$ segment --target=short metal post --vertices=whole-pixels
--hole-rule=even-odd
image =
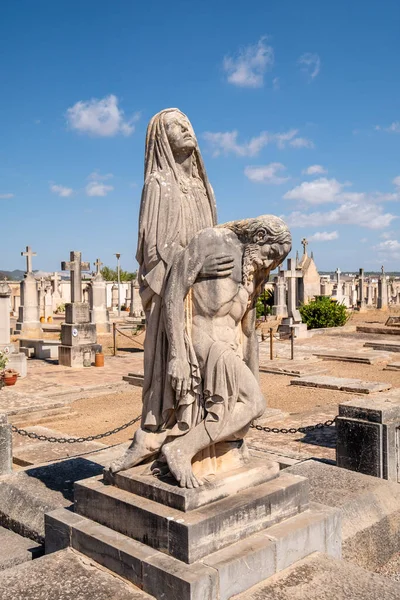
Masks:
[[[271,328],[269,329],[270,337],[270,360],[273,360],[273,328]]]
[[[117,331],[116,327],[116,323],[114,321],[113,326],[113,355],[116,356],[116,335]]]
[[[295,332],[293,327],[291,330],[291,360],[294,360],[294,344]]]

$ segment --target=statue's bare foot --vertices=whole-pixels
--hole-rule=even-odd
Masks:
[[[162,443],[165,438],[165,434],[160,434],[147,432],[141,429],[138,429],[135,434],[134,438],[131,445],[121,457],[115,461],[111,463],[109,469],[112,474],[116,474],[120,471],[126,470],[139,464],[144,460],[156,454],[160,450]]]
[[[167,462],[170,471],[181,487],[190,488],[197,488],[204,484],[201,480],[196,478],[193,472],[191,462],[191,457],[186,454],[179,446],[179,442],[171,442],[163,446],[162,452]]]

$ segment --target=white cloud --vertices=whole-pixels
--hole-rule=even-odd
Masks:
[[[310,175],[323,174],[327,173],[326,169],[322,166],[317,164],[316,165],[312,165],[302,171],[303,174]]]
[[[360,242],[364,244],[365,243],[368,241],[368,238],[364,237],[360,239]]]
[[[302,70],[306,73],[308,77],[312,80],[319,74],[321,66],[321,61],[319,55],[314,53],[304,53],[298,60],[298,64],[301,65]]]
[[[278,175],[279,172],[286,169],[286,168],[283,164],[274,162],[264,166],[247,166],[244,171],[245,175],[253,182],[279,185],[287,181],[290,177],[282,177]]]
[[[396,133],[400,133],[400,121],[395,121],[397,122],[393,122],[389,127],[388,126],[385,130],[389,132]]]
[[[379,255],[379,260],[382,260],[384,258],[387,260],[400,259],[400,243],[396,240],[391,239],[384,241],[373,247],[373,250],[377,251]]]
[[[398,176],[394,178],[392,182],[395,186],[400,187],[400,176]]]
[[[338,201],[338,196],[342,191],[344,184],[340,183],[335,179],[320,178],[312,181],[303,182],[298,186],[287,192],[283,197],[288,200],[298,200],[303,201],[309,204],[320,204],[334,202]]]
[[[391,222],[398,217],[390,213],[384,213],[381,206],[371,203],[345,202],[335,209],[331,211],[325,212],[303,213],[299,211],[292,212],[287,217],[283,216],[289,227],[318,227],[338,224],[351,225],[355,225],[372,229],[382,229],[390,226]]]
[[[337,239],[338,239],[339,235],[337,231],[329,232],[331,233],[327,232],[323,231],[325,232],[317,232],[309,237],[308,240],[311,241],[318,242],[331,241]]]
[[[280,79],[279,77],[275,77],[272,81],[273,90],[275,91],[279,91],[280,89]]]
[[[14,197],[14,194],[12,193],[3,193],[1,194],[0,195],[0,199],[10,199]]]
[[[126,136],[132,135],[134,128],[134,123],[138,118],[138,114],[134,115],[131,119],[125,121],[124,111],[118,107],[118,98],[112,94],[102,99],[92,99],[88,101],[79,101],[67,110],[66,116],[69,127],[80,132],[99,137],[111,137],[120,133]]]
[[[50,190],[54,193],[58,194],[61,197],[68,197],[72,195],[73,191],[73,189],[61,185],[51,184],[50,186]]]
[[[205,132],[203,135],[204,139],[208,141],[212,150],[213,156],[217,156],[224,154],[232,153],[238,156],[256,156],[267,144],[275,143],[278,148],[282,149],[289,145],[295,147],[313,147],[312,141],[296,137],[298,133],[298,129],[291,129],[286,132],[280,133],[272,133],[265,131],[261,132],[258,136],[251,138],[248,142],[238,143],[238,131],[234,130],[230,132]]]
[[[114,190],[113,186],[102,183],[105,181],[113,177],[114,176],[110,173],[103,175],[94,170],[88,177],[89,183],[85,186],[86,195],[92,197],[104,197],[110,192]]]
[[[257,88],[262,87],[264,82],[264,75],[268,69],[272,67],[274,63],[274,53],[273,48],[265,43],[266,38],[262,37],[257,44],[248,46],[240,50],[236,57],[225,56],[223,63],[223,68],[227,75],[228,82],[238,86]]]

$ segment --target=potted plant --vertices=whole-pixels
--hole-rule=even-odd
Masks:
[[[8,360],[8,358],[6,354],[0,351],[0,390],[5,385],[3,376],[4,370],[7,364]]]
[[[3,379],[4,383],[6,386],[10,386],[15,385],[16,382],[19,375],[19,374],[15,369],[9,368],[10,369],[5,369],[3,372]]]

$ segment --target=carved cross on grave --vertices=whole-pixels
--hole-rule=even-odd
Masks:
[[[26,274],[32,273],[32,258],[33,256],[37,256],[37,253],[32,251],[31,247],[27,246],[25,252],[21,252],[21,256],[25,256],[27,261],[27,269]]]
[[[283,272],[284,275],[288,282],[288,300],[287,304],[288,312],[288,317],[292,317],[295,323],[301,323],[301,317],[300,313],[297,308],[297,279],[302,277],[302,271],[296,268],[295,261],[292,259],[287,259],[287,270]]]
[[[90,262],[81,262],[81,252],[75,251],[70,251],[70,262],[61,262],[61,271],[69,270],[71,279],[71,302],[82,302],[82,271],[90,271]]]
[[[55,293],[57,293],[59,288],[59,283],[61,279],[57,272],[54,272],[50,279],[53,283],[53,289]]]
[[[302,246],[303,244],[303,254],[305,255],[307,254],[307,250],[308,242],[306,238],[304,238],[301,241]]]
[[[97,258],[94,264],[96,268],[96,275],[99,275],[101,270],[101,268],[103,265],[99,258]]]

